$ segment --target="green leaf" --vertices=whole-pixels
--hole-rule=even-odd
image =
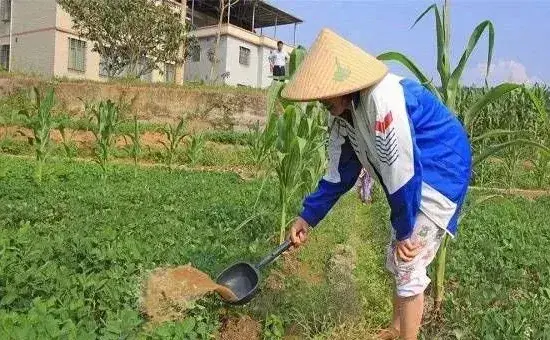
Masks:
[[[509,83],[504,83],[490,89],[487,93],[477,100],[473,105],[464,115],[464,125],[469,132],[472,127],[472,125],[480,111],[484,108],[489,104],[500,99],[504,95],[522,86],[521,85]]]
[[[196,321],[193,317],[187,317],[182,323],[181,328],[184,333],[191,333],[195,327]]]
[[[530,145],[535,147],[548,154],[550,154],[550,148],[546,147],[546,146],[536,142],[528,140],[522,139],[518,139],[510,141],[494,145],[489,147],[480,154],[474,157],[473,164],[474,168],[476,166],[489,157],[493,156],[500,151],[509,147],[523,145]]]
[[[412,72],[422,84],[428,88],[431,92],[439,98],[442,98],[439,92],[433,84],[418,67],[414,62],[404,55],[398,52],[387,52],[382,54],[377,57],[379,60],[390,61],[394,61],[398,62],[404,66]]]
[[[467,63],[481,36],[486,29],[488,31],[489,39],[488,54],[486,72],[486,80],[489,73],[492,57],[494,42],[494,28],[491,21],[486,20],[479,24],[474,30],[459,62],[457,66],[451,75],[448,86],[450,93],[452,93],[452,106],[454,106],[454,98],[458,89],[459,82]]]
[[[417,23],[431,10],[437,11],[437,5],[435,4],[431,4],[426,10],[420,14],[414,22],[411,27],[411,29],[414,28]]]
[[[503,136],[516,135],[521,134],[527,132],[525,131],[505,130],[497,129],[496,130],[492,130],[485,133],[479,136],[475,137],[471,139],[471,142],[474,143],[485,140],[491,138]]]
[[[550,113],[546,111],[545,103],[538,97],[537,96],[534,90],[529,89],[528,87],[524,86],[523,89],[528,95],[531,101],[537,110],[539,114],[540,119],[545,120],[549,119],[550,117]]]

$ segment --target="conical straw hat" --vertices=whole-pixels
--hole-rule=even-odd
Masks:
[[[378,82],[389,72],[385,64],[325,27],[321,32],[301,65],[283,91],[282,96],[290,100],[303,101],[320,100],[349,94],[366,88]]]

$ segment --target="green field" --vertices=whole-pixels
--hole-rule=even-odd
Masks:
[[[48,163],[42,185],[37,187],[32,178],[32,161],[0,155],[0,225],[0,339],[121,339],[207,338],[218,331],[223,315],[249,314],[264,325],[262,332],[266,334],[275,320],[280,320],[287,333],[303,338],[350,338],[349,329],[364,328],[363,337],[389,320],[391,281],[383,268],[383,248],[387,239],[387,207],[380,193],[376,192],[374,205],[362,206],[353,193],[347,196],[312,235],[312,241],[295,256],[298,270],[285,269],[286,258],[277,262],[260,295],[247,307],[227,308],[213,296],[202,300],[179,321],[150,328],[139,310],[140,286],[150,269],[161,266],[190,263],[213,276],[234,260],[259,258],[274,245],[277,221],[276,188],[267,184],[256,208],[253,207],[261,181],[244,181],[234,174],[195,172],[169,172],[159,169],[140,169],[135,179],[131,167],[117,166],[106,182],[101,181],[98,166],[91,164],[64,162]],[[550,246],[547,221],[550,217],[550,198],[534,200],[501,197],[476,207],[464,220],[458,238],[450,247],[447,294],[443,324],[424,326],[424,339],[550,339],[550,259],[545,252]],[[334,254],[339,244],[346,244],[354,263],[353,273],[334,280]],[[273,287],[272,278],[279,278],[279,284]],[[253,215],[252,223],[241,224]],[[336,289],[342,283],[346,289]]]

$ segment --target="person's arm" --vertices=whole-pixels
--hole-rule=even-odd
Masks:
[[[391,222],[396,233],[396,237],[399,242],[408,239],[413,231],[420,205],[422,182],[422,166],[420,160],[420,151],[416,144],[414,128],[407,112],[403,91],[400,84],[396,83],[395,85],[388,85],[381,89],[368,100],[368,112],[376,112],[376,122],[374,128],[375,142],[381,180],[387,189],[391,211]]]
[[[356,183],[362,167],[348,139],[340,135],[338,128],[338,124],[332,129],[329,144],[329,161],[327,174],[319,181],[316,191],[306,197],[303,202],[303,209],[299,216],[306,221],[310,227],[314,227],[324,218],[340,197],[351,189]]]

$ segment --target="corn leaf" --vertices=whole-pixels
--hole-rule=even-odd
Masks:
[[[530,140],[522,139],[516,139],[514,140],[498,144],[491,146],[485,150],[480,154],[474,157],[473,164],[474,167],[479,164],[486,159],[494,155],[500,151],[509,147],[521,145],[530,145],[535,147],[539,149],[549,155],[550,155],[550,148],[546,147],[546,146],[536,142]]]
[[[432,83],[419,68],[414,62],[404,55],[398,52],[391,51],[381,54],[377,57],[379,60],[390,61],[394,61],[398,62],[404,66],[412,72],[416,76],[419,81],[438,97],[441,98],[441,96],[439,92],[436,88]]]
[[[497,100],[504,95],[516,89],[522,85],[508,83],[503,83],[491,89],[472,106],[464,115],[464,125],[469,131],[479,112],[487,105]]]
[[[484,140],[496,137],[505,136],[516,135],[526,133],[526,131],[509,130],[495,129],[497,130],[492,130],[485,133],[479,136],[477,136],[471,139],[472,143],[481,142],[479,141],[484,141]]]
[[[454,98],[458,89],[459,82],[467,63],[481,36],[486,29],[489,37],[488,48],[488,53],[486,70],[486,74],[485,78],[487,79],[489,72],[492,59],[494,40],[494,27],[491,21],[487,20],[481,23],[476,27],[471,35],[466,48],[457,66],[451,75],[448,86],[448,90],[451,95],[453,106],[454,104]]]

